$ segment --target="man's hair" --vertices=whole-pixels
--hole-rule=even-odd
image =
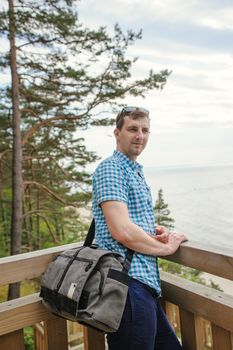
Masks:
[[[142,118],[148,118],[149,121],[149,111],[146,110],[146,109],[138,107],[125,107],[117,114],[116,121],[116,128],[119,130],[121,130],[124,124],[124,120],[126,116],[127,116],[134,120]]]

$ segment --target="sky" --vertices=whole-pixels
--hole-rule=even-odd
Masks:
[[[173,71],[162,91],[154,90],[147,94],[145,99],[129,97],[124,104],[144,107],[150,111],[151,125],[150,140],[144,153],[140,156],[139,161],[146,167],[160,167],[214,165],[220,165],[233,164],[233,0],[146,0],[142,1],[134,0],[114,0],[110,2],[106,0],[83,0],[78,3],[79,20],[86,26],[93,28],[105,26],[111,31],[116,22],[123,29],[143,30],[142,39],[137,41],[129,50],[130,56],[139,58],[132,72],[134,78],[144,78],[151,68],[157,72],[163,69],[167,69]],[[84,132],[87,148],[94,150],[102,157],[110,156],[115,146],[115,140],[113,136],[113,127],[103,128],[93,129]]]

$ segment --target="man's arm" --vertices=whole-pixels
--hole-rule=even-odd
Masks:
[[[182,242],[187,240],[186,236],[182,234],[171,233],[168,237],[167,243],[162,243],[147,233],[137,225],[133,223],[130,219],[127,206],[125,203],[117,201],[106,201],[101,203],[101,207],[106,220],[107,225],[112,236],[116,240],[122,245],[135,251],[143,254],[155,256],[164,256],[173,254],[179,247]]]

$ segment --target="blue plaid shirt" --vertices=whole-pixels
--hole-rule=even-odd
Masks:
[[[113,239],[108,229],[100,204],[105,201],[112,200],[126,203],[129,213],[130,219],[139,226],[146,232],[155,235],[155,220],[152,199],[150,189],[146,183],[144,177],[142,170],[142,166],[138,163],[131,160],[125,155],[118,151],[114,151],[113,155],[100,163],[93,176],[93,204],[92,209],[96,224],[96,231],[95,236],[97,244],[101,247],[105,249],[118,252],[124,256],[126,252],[126,248]],[[160,293],[160,280],[157,262],[157,257],[141,254],[135,252],[132,261],[129,273],[130,276],[150,286]]]

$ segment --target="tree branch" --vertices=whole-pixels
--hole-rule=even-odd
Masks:
[[[44,220],[47,226],[51,236],[52,236],[53,242],[58,244],[59,242],[56,237],[53,233],[48,222],[47,218],[44,216],[40,214],[36,214],[39,216]]]
[[[5,155],[6,153],[11,152],[12,152],[12,149],[7,149],[1,153],[0,154],[0,160],[2,160],[2,159]]]
[[[76,208],[77,206],[72,203],[67,203],[58,195],[46,186],[42,184],[35,181],[24,181],[24,186],[34,186],[40,189],[50,195],[51,197],[67,206],[71,206]]]
[[[42,121],[34,125],[26,131],[23,138],[22,143],[23,146],[27,143],[28,139],[34,135],[38,130],[44,127],[52,124],[57,121],[62,120],[78,120],[82,118],[87,112],[83,113],[83,114],[75,116],[76,115],[70,116],[57,116],[42,120]]]

